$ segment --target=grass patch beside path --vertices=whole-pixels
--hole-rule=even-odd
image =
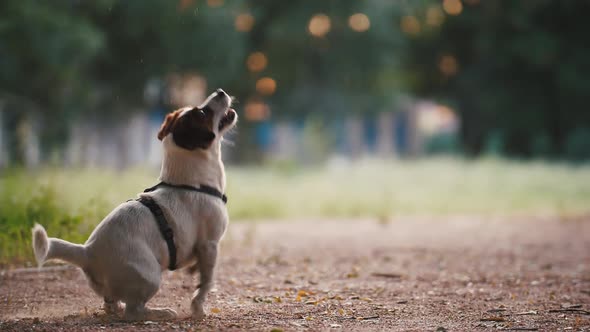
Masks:
[[[373,217],[385,221],[394,216],[417,215],[438,216],[459,215],[506,216],[519,215],[536,216],[543,215],[561,217],[590,213],[590,166],[577,166],[536,162],[521,162],[492,159],[469,161],[457,159],[429,159],[416,161],[382,161],[368,160],[351,163],[335,163],[317,168],[261,167],[228,167],[228,206],[232,220],[255,219],[291,219],[312,217],[339,218]],[[34,172],[13,170],[0,174],[0,265],[31,260],[30,229],[35,222],[42,223],[51,235],[82,243],[96,224],[117,205],[155,183],[158,171],[138,169],[121,172],[100,170],[44,169]]]

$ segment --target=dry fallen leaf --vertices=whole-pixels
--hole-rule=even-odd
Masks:
[[[396,279],[402,278],[402,275],[397,273],[379,272],[374,272],[370,275],[377,277],[391,278]]]
[[[574,327],[575,329],[579,329],[583,322],[581,317],[576,317]]]
[[[531,310],[532,311],[521,312],[514,314],[518,316],[525,315],[537,315],[538,313],[537,311]]]
[[[353,266],[352,271],[347,274],[346,277],[349,278],[358,278],[359,274],[359,268],[355,266]]]
[[[221,309],[217,308],[212,308],[211,311],[212,313],[216,313],[216,314],[221,312]]]

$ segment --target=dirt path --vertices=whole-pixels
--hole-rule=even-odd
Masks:
[[[0,273],[0,331],[54,330],[237,330],[250,329],[266,331],[311,330],[485,331],[529,329],[543,331],[590,331],[590,220],[563,222],[540,220],[482,220],[466,218],[451,220],[427,220],[405,219],[382,225],[369,221],[337,221],[249,224],[233,224],[225,240],[217,276],[217,285],[208,302],[208,319],[198,324],[189,318],[189,300],[196,283],[195,278],[182,273],[167,273],[162,289],[150,303],[154,306],[171,306],[182,316],[178,321],[129,323],[107,320],[99,308],[100,302],[87,286],[84,278],[78,270],[70,268],[45,271],[5,271]]]

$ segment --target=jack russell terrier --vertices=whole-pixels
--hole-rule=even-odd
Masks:
[[[167,115],[158,134],[158,139],[162,141],[164,152],[159,184],[138,195],[137,200],[131,200],[118,206],[96,227],[84,245],[70,243],[60,239],[48,237],[44,228],[37,224],[33,229],[33,248],[39,267],[48,260],[57,259],[76,265],[84,271],[90,286],[98,295],[104,298],[104,309],[109,314],[118,314],[124,304],[123,320],[163,320],[176,318],[176,312],[168,308],[147,308],[146,303],[159,291],[162,271],[196,265],[200,275],[200,283],[193,295],[191,303],[192,317],[199,320],[205,317],[203,305],[207,295],[212,287],[213,275],[218,253],[218,245],[228,225],[228,214],[225,204],[227,199],[223,193],[226,185],[224,166],[221,157],[221,142],[225,133],[235,126],[238,117],[235,110],[231,109],[232,98],[219,88],[198,107],[185,107]]]

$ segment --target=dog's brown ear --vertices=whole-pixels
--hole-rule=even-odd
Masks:
[[[166,116],[164,121],[162,124],[157,136],[159,140],[163,140],[163,138],[167,136],[173,129],[176,121],[180,115],[181,114],[181,110],[176,110]]]

